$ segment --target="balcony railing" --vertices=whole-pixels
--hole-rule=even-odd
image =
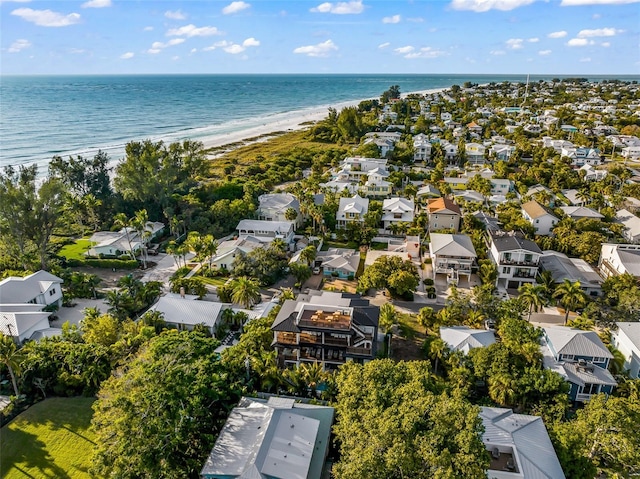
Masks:
[[[528,272],[515,272],[513,275],[513,277],[524,278],[532,278],[532,279],[536,277],[536,274],[535,274]]]
[[[591,399],[592,395],[593,394],[582,394],[582,393],[576,395],[576,401],[579,402],[583,402],[583,403],[587,402]]]
[[[297,338],[295,333],[278,333],[276,337],[276,341],[277,343],[286,344],[292,344],[297,345],[298,343]]]
[[[509,260],[505,259],[501,259],[500,261],[500,265],[508,265],[529,266],[534,267],[538,266],[538,262],[533,261],[515,260],[513,259]]]
[[[347,354],[352,355],[371,356],[372,352],[371,348],[359,347],[348,347],[346,348]]]

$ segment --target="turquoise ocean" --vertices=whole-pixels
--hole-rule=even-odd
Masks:
[[[48,162],[55,155],[93,155],[99,148],[107,152],[114,162],[122,158],[125,144],[134,140],[152,139],[169,142],[184,139],[202,140],[271,123],[279,116],[356,100],[375,98],[392,85],[398,85],[403,93],[449,87],[454,84],[512,81],[527,81],[524,75],[364,75],[127,75],[95,76],[4,76],[0,78],[0,166],[38,163],[41,175],[45,173]],[[529,81],[548,80],[553,76],[532,76]],[[589,77],[594,81],[612,77]]]

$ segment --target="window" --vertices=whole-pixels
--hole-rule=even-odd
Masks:
[[[582,394],[597,394],[599,391],[599,386],[600,385],[596,384],[586,383],[582,389]]]
[[[539,222],[539,220],[536,219],[535,222],[537,225]]]
[[[532,255],[530,254],[525,254],[525,262],[532,262]]]
[[[560,360],[566,360],[570,361],[574,360],[575,356],[573,355],[560,355]]]
[[[592,361],[594,363],[604,363],[606,359],[603,357],[594,357]]]
[[[50,293],[50,296],[52,296],[56,293],[56,289],[54,287],[51,291],[50,289],[49,295]]]
[[[503,267],[503,271],[501,271],[505,274],[509,274],[511,272],[511,268],[509,267]]]

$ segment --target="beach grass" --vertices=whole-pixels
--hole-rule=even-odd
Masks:
[[[91,477],[88,472],[94,445],[94,435],[90,429],[90,423],[93,412],[91,407],[96,398],[51,398],[36,404],[21,414],[0,430],[0,477],[7,479],[42,478],[46,477],[62,479],[82,479]]]
[[[85,253],[91,248],[92,244],[91,240],[85,239],[77,239],[74,243],[63,246],[60,250],[58,254],[64,257],[69,260],[72,259],[81,260],[85,259],[84,253]]]

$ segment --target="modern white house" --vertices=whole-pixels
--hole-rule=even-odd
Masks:
[[[487,473],[488,479],[565,479],[565,476],[543,421],[541,417],[514,413],[511,409],[492,407],[480,407],[480,415],[484,428],[482,439],[487,450],[491,456],[491,460]]]
[[[294,398],[273,396],[268,399],[248,398],[244,396],[230,413],[200,474],[203,479],[322,479],[324,464],[329,450],[334,411],[332,407],[301,402]]]
[[[598,149],[581,147],[561,147],[561,156],[571,159],[572,163],[572,166],[579,167],[583,166],[587,164],[594,166],[602,164],[600,152]]]
[[[634,243],[640,243],[640,218],[626,209],[622,209],[616,212],[616,220],[623,225],[624,229],[623,231],[623,235],[629,242]]]
[[[640,322],[616,322],[617,329],[611,333],[612,342],[615,347],[624,355],[625,359],[624,368],[629,372],[630,378],[635,379],[640,378]]]
[[[231,270],[233,262],[237,255],[249,253],[257,248],[264,247],[264,243],[258,239],[252,236],[245,236],[221,242],[218,246],[215,256],[211,258],[210,264],[213,269],[224,269]]]
[[[429,161],[431,157],[432,146],[427,135],[421,133],[414,136],[413,138],[414,158],[413,156],[414,161]]]
[[[538,235],[546,236],[550,235],[552,230],[559,221],[557,217],[551,213],[549,209],[541,205],[536,200],[532,200],[522,204],[522,214],[525,219],[534,226],[535,234]]]
[[[563,253],[552,250],[545,250],[540,258],[539,265],[541,271],[550,271],[555,284],[560,284],[567,280],[572,283],[579,282],[582,290],[589,296],[600,296],[602,293],[602,278],[587,262],[579,258],[570,258]]]
[[[474,246],[469,236],[461,234],[445,234],[431,233],[430,237],[429,250],[432,261],[433,279],[435,280],[437,274],[445,274],[448,284],[458,284],[460,275],[466,276],[468,281],[471,275],[473,266],[476,260],[477,256]]]
[[[348,223],[355,222],[364,223],[364,215],[368,212],[369,200],[368,198],[363,198],[356,194],[356,195],[351,198],[340,198],[338,210],[336,214],[337,228],[342,229],[346,228]]]
[[[499,287],[516,289],[526,283],[534,283],[537,275],[539,262],[542,252],[535,242],[525,238],[520,234],[515,232],[489,231],[489,252],[490,258],[497,268],[498,274],[496,283]]]
[[[460,351],[466,355],[471,349],[479,347],[486,347],[496,342],[494,332],[490,330],[478,329],[474,329],[463,326],[454,326],[450,327],[440,327],[440,337],[451,351]]]
[[[601,276],[605,278],[625,274],[629,274],[640,279],[640,245],[634,244],[613,244],[603,243],[601,249],[601,254],[599,259],[598,268]]]
[[[367,177],[365,184],[359,189],[361,194],[368,197],[386,197],[391,194],[393,186],[391,182],[387,181],[389,174],[387,170],[380,167],[381,168],[376,168],[370,171]]]
[[[599,181],[605,178],[608,174],[608,170],[602,169],[598,169],[594,168],[591,164],[585,164],[579,168],[579,172],[583,175],[583,181]]]
[[[38,332],[51,330],[48,319],[53,309],[59,308],[62,304],[62,279],[45,271],[41,270],[25,277],[8,277],[0,282],[0,332],[13,338],[19,342],[29,339]],[[56,330],[55,334],[60,334],[62,330]]]
[[[92,246],[87,253],[88,255],[99,256],[116,257],[129,252],[133,250],[135,254],[152,241],[160,237],[164,231],[165,225],[160,222],[147,222],[142,237],[137,231],[130,227],[124,228],[117,232],[105,231],[95,232],[90,239]]]
[[[621,153],[622,157],[629,160],[635,160],[640,159],[640,146],[630,146],[622,148]]]
[[[300,213],[300,205],[298,199],[293,195],[289,193],[271,193],[260,195],[258,199],[259,204],[257,214],[259,220],[274,221],[292,221],[286,218],[288,209],[292,209],[298,214],[295,220],[296,228],[301,226],[303,219]]]
[[[277,221],[255,220],[245,219],[240,221],[236,228],[239,238],[253,237],[264,243],[269,243],[276,239],[282,239],[288,245],[293,242],[294,232],[294,223],[287,221]]]
[[[473,165],[481,165],[485,163],[486,147],[479,143],[470,142],[465,144],[465,154],[468,164]]]
[[[384,200],[382,210],[382,217],[383,229],[386,231],[391,231],[392,227],[391,225],[401,223],[412,223],[414,219],[415,205],[413,199],[398,197]]]

